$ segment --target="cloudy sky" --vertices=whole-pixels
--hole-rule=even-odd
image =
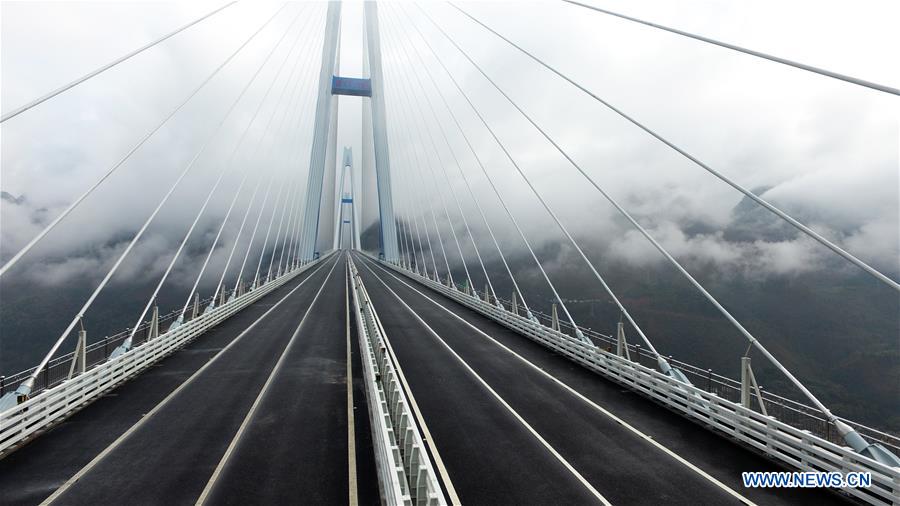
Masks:
[[[465,6],[469,12],[747,188],[770,188],[764,195],[878,267],[897,273],[898,252],[898,134],[896,98],[702,44],[570,6],[548,3],[526,4],[485,3]],[[443,4],[427,10],[516,102],[522,106],[598,183],[636,215],[676,254],[727,262],[754,259],[752,267],[781,272],[818,267],[820,258],[829,254],[804,240],[728,245],[714,232],[728,225],[739,194]],[[885,19],[885,5],[867,4],[849,13],[839,5],[815,4],[816,22],[812,25],[807,8],[785,11],[783,4],[719,4],[705,1],[673,9],[667,3],[642,2],[629,13],[809,63],[884,82],[898,83],[896,66],[889,64],[896,42]],[[617,225],[613,210],[456,50],[413,8],[388,8],[387,25],[394,28],[410,13],[523,168],[570,227],[584,235],[606,238],[610,253],[639,262],[661,260],[639,235]],[[539,238],[557,242],[561,237],[515,172],[459,96],[449,99],[508,197]],[[685,230],[702,223],[707,233],[692,236]],[[389,29],[387,47],[397,47]],[[483,191],[483,201],[491,202],[490,191]],[[395,74],[403,75],[403,56]]]
[[[585,86],[746,187],[766,191],[764,196],[871,264],[898,276],[898,105],[895,97],[753,58],[558,2],[465,2],[460,6]],[[291,3],[135,155],[9,275],[51,286],[79,277],[102,276],[184,167],[210,138],[196,163],[115,279],[157,279],[220,171],[226,175],[172,279],[191,281],[234,195],[239,195],[210,272],[222,270],[246,208],[250,225],[260,216],[263,229],[277,208],[304,192],[325,3]],[[441,100],[441,92],[529,237],[537,245],[563,241],[561,234],[422,42],[423,35],[557,214],[594,255],[644,266],[663,261],[644,239],[615,216],[615,211],[472,66],[412,3],[383,3],[380,8],[396,207],[402,218],[417,222],[433,208],[455,265],[444,205],[457,232],[464,232],[456,198],[475,235],[483,241],[486,230],[471,200],[477,197],[507,252],[521,252],[523,248]],[[725,270],[780,275],[842,266],[826,249],[794,235],[727,238],[741,195],[538,65],[444,3],[427,3],[423,9],[610,194],[628,208],[678,258],[690,264],[711,262]],[[2,125],[2,220],[1,258],[7,259],[153,128],[231,53],[278,10],[280,3],[242,2],[88,82]],[[895,2],[784,2],[697,2],[595,2],[601,6],[861,78],[897,86],[900,74],[896,61]],[[220,3],[6,2],[2,3],[2,111],[10,110],[217,7]],[[340,74],[353,76],[362,74],[362,3],[344,3]],[[361,153],[360,98],[341,97],[338,143]],[[269,58],[229,116],[224,115],[268,54]],[[470,196],[460,174],[475,188]],[[461,235],[466,256],[473,252]],[[261,249],[261,231],[252,252]]]

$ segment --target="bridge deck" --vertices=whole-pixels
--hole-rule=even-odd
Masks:
[[[331,259],[301,275],[151,369],[87,407],[30,444],[0,461],[0,494],[3,504],[37,504],[57,491],[59,504],[193,504],[204,490],[234,440],[233,454],[224,464],[215,486],[210,487],[211,498],[228,497],[220,502],[275,502],[301,494],[328,503],[346,503],[349,494],[348,443],[347,344],[344,312],[346,300],[344,259]],[[357,465],[362,476],[375,474],[366,416],[357,418]],[[377,485],[370,479],[360,481],[360,497],[377,499]],[[357,388],[354,412],[365,413],[364,394]],[[240,438],[237,433],[258,397],[260,401]],[[301,371],[314,366],[320,374],[306,374]],[[316,317],[300,323],[307,310]],[[284,355],[282,367],[273,374],[276,363]],[[244,466],[252,463],[258,470],[249,473]],[[260,390],[272,376],[266,395]]]
[[[359,269],[453,485],[463,504],[535,504],[596,502],[592,488],[613,504],[733,504],[741,501],[725,489],[761,504],[843,503],[839,496],[819,490],[743,489],[740,472],[776,470],[770,462],[561,357],[433,291],[360,257]],[[629,430],[610,414],[634,427]],[[641,434],[659,443],[657,447]]]
[[[193,504],[203,493],[211,504],[288,503],[344,504],[355,489],[362,504],[378,503],[373,455],[352,317],[347,319],[348,294],[345,257],[337,256],[319,264],[107,396],[90,405],[33,442],[0,461],[0,496],[3,504],[36,504],[52,496],[62,504]],[[699,427],[430,290],[358,256],[358,267],[428,431],[426,436],[445,470],[442,483],[464,504],[593,504],[605,499],[614,504],[732,504],[744,499],[763,504],[838,503],[841,497],[819,490],[746,490],[740,485],[741,470],[774,470],[772,463]],[[348,409],[348,355],[354,375],[352,409]]]

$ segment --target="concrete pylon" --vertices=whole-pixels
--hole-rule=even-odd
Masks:
[[[553,330],[560,331],[560,326],[557,309],[557,304],[553,302],[551,312],[552,321],[551,319],[551,327]]]
[[[342,170],[340,175],[336,217],[334,227],[333,249],[337,251],[341,246],[345,224],[350,224],[350,249],[361,249],[359,243],[359,227],[356,208],[357,208],[356,199],[357,200],[355,180],[358,176],[354,175],[352,151],[351,147],[344,147],[343,152]],[[345,184],[348,177],[350,185]],[[349,187],[349,192],[345,190]],[[349,204],[349,210],[346,209]]]
[[[377,193],[381,255],[387,261],[398,265],[400,258],[393,207],[389,149],[388,145],[384,82],[382,68],[377,4],[372,1],[364,2],[365,29],[363,71],[369,75],[362,79],[344,77],[336,75],[339,53],[338,49],[340,30],[340,2],[330,1],[328,7],[320,72],[313,138],[310,155],[309,171],[301,232],[299,259],[303,262],[311,261],[319,251],[318,247],[336,247],[338,229],[332,221],[339,209],[332,197],[343,200],[343,194],[336,195],[335,172],[338,95],[369,96],[368,107],[363,106],[363,161],[360,182],[374,186]],[[358,206],[352,205],[353,246],[359,248],[360,226]],[[367,166],[367,147],[370,136],[375,165],[373,172]],[[370,199],[366,195],[364,205],[368,206]],[[369,179],[374,171],[374,181]]]
[[[399,259],[399,250],[393,209],[390,160],[387,135],[387,119],[385,103],[385,89],[382,69],[378,12],[377,2],[367,0],[364,4],[364,13],[366,33],[366,65],[369,71],[369,77],[371,84],[371,116],[379,209],[381,246],[385,259],[390,262]]]
[[[310,154],[309,169],[300,238],[299,258],[303,260],[313,260],[316,249],[323,193],[329,155],[328,151],[331,138],[333,111],[337,99],[332,93],[333,78],[335,74],[340,28],[340,2],[330,1],[328,5],[320,69],[317,100],[313,128],[313,137]],[[327,189],[329,193],[333,192],[333,185]]]

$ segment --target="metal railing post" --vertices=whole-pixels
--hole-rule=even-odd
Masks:
[[[624,328],[624,324],[620,321],[617,325],[617,338],[616,355],[621,357],[622,356],[626,356],[628,352],[625,337]]]
[[[78,338],[75,350],[73,354],[70,368],[67,379],[71,379],[75,374],[84,374],[86,367],[86,330],[82,329],[78,333]]]
[[[199,313],[199,308],[200,302],[199,293],[195,293],[194,301],[192,311],[191,317],[192,321],[195,317],[196,319]]]
[[[159,315],[158,306],[154,305],[151,318],[146,341],[149,341],[158,337],[159,319]]]
[[[740,401],[741,405],[746,408],[750,408],[750,384],[749,371],[751,358],[746,356],[741,357],[741,378]]]

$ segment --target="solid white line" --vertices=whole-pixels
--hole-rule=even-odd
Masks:
[[[522,417],[470,366],[395,292],[370,268],[366,266],[369,270],[385,287],[434,337],[440,341],[443,345],[466,369],[484,388],[496,398],[499,403],[503,406],[574,476],[604,505],[611,506],[610,502],[606,499],[559,453]]]
[[[81,469],[61,486],[50,496],[42,502],[41,506],[49,505],[66,491],[83,476],[88,472],[155,414],[180,392],[235,344],[243,338],[251,330],[297,290],[326,264],[323,263],[317,267],[300,283],[223,348],[212,358],[158,404],[149,412]]]
[[[337,260],[332,266],[328,274],[304,314],[295,330],[246,415],[241,424],[208,481],[204,489],[196,501],[195,506],[204,504],[221,473],[255,414],[261,402],[281,368],[299,333],[311,311],[327,284],[337,264]]]
[[[445,311],[520,360],[527,365],[558,384],[570,393],[621,425],[639,437],[665,453],[726,492],[746,504],[751,505],[756,504],[751,501],[673,451],[669,449],[650,436],[641,431],[585,396],[567,384],[542,369],[483,331],[419,290],[413,287],[397,276],[378,265],[382,270],[393,277],[406,286]]]
[[[349,297],[350,291],[349,283],[350,277],[349,252],[347,255],[348,261],[345,265],[345,281],[344,279],[345,301],[346,343],[347,377],[346,375],[347,393],[348,431],[348,452],[349,496],[349,506],[358,506],[358,497],[356,467],[355,426],[355,422],[353,400],[353,382],[352,367],[351,344],[350,311]]]
[[[460,506],[461,502],[449,476],[449,474],[437,448],[436,443],[427,426],[410,388],[399,362],[396,357],[387,335],[382,325],[379,317],[373,305],[373,313],[375,320],[393,364],[399,380],[422,433],[423,440],[423,444],[427,445],[430,450],[435,465],[445,487],[451,504]]]

